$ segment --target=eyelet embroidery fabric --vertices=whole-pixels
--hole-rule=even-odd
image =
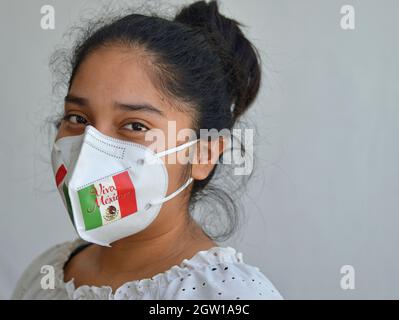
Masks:
[[[245,263],[241,252],[237,252],[234,248],[216,246],[207,250],[199,251],[189,259],[184,259],[179,265],[175,265],[164,272],[156,274],[151,278],[130,281],[125,283],[113,292],[111,286],[101,286],[101,287],[85,285],[75,288],[74,279],[64,283],[64,276],[63,267],[73,250],[87,242],[78,239],[54,246],[36,258],[29,266],[20,278],[11,299],[94,299],[117,300],[121,299],[140,300],[169,300],[192,299],[226,300],[235,299],[284,299],[274,286],[258,268]],[[40,272],[42,265],[50,265],[54,267],[55,279],[55,289],[41,289],[41,280],[44,275]]]

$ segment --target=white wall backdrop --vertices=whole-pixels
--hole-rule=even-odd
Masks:
[[[243,199],[248,219],[238,235],[226,243],[242,251],[246,262],[260,267],[287,299],[308,299],[399,298],[399,260],[398,253],[399,195],[399,104],[399,45],[397,39],[399,2],[395,1],[351,0],[342,1],[292,0],[221,0],[221,12],[244,23],[246,33],[262,53],[264,68],[264,82],[258,99],[248,116],[257,126],[256,146],[257,162],[256,172]],[[48,67],[49,56],[70,26],[79,21],[79,17],[99,8],[106,1],[58,0],[39,1],[1,0],[0,5],[0,90],[2,103],[0,117],[0,202],[0,298],[8,299],[18,278],[31,260],[49,246],[75,237],[74,231],[53,184],[52,172],[49,164],[50,148],[44,127],[46,118],[55,108],[51,94],[51,74]],[[55,7],[55,30],[42,30],[40,26],[40,9],[45,3]],[[340,25],[342,5],[351,4],[355,10],[355,30],[343,30]],[[352,265],[355,270],[355,290],[343,290],[340,285],[342,265]],[[173,2],[161,1],[164,7]],[[188,2],[173,1],[174,5]]]

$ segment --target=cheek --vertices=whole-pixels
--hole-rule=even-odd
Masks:
[[[59,127],[56,135],[55,140],[56,142],[59,139],[64,137],[67,136],[67,131],[66,133],[65,127],[63,123],[61,123]]]
[[[67,130],[66,125],[63,123],[62,122],[58,130],[55,140],[57,140],[61,138],[73,135],[75,135],[69,131],[71,130]]]
[[[72,127],[69,125],[64,121],[62,121],[58,130],[55,141],[56,140],[57,140],[64,137],[71,136],[80,135],[84,133],[85,126],[80,126]]]
[[[169,184],[168,193],[175,191],[178,188],[184,183],[186,178],[185,176],[188,169],[187,168],[188,164],[182,164],[178,163],[178,159],[176,157],[176,163],[165,163],[166,168],[167,168],[169,179]]]

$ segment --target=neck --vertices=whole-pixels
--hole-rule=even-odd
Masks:
[[[105,274],[142,273],[155,273],[160,270],[151,270],[151,265],[158,269],[160,264],[171,265],[176,264],[175,261],[179,261],[179,257],[190,258],[185,256],[190,249],[187,248],[198,246],[200,240],[203,245],[210,247],[215,245],[202,231],[200,227],[191,219],[187,211],[181,213],[179,218],[175,216],[167,221],[160,221],[139,233],[122,239],[112,243],[110,247],[97,246],[97,261],[98,271]],[[163,220],[170,215],[164,213],[160,219]],[[193,246],[194,241],[197,245]]]

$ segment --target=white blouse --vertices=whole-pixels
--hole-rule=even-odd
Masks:
[[[64,283],[64,276],[63,267],[73,250],[88,243],[80,238],[60,244],[49,249],[36,258],[25,271],[19,280],[11,299],[103,299],[107,300],[126,299],[136,300],[145,299],[153,300],[206,299],[214,300],[219,299],[225,300],[230,299],[283,299],[275,287],[258,268],[244,263],[242,254],[231,247],[224,247],[216,246],[209,249],[197,252],[192,258],[183,260],[180,265],[174,265],[169,269],[150,278],[126,282],[113,293],[111,286],[98,286],[83,285],[75,288],[74,279]],[[42,266],[52,266],[54,270],[54,288],[41,287],[42,278],[50,276],[48,272],[41,273]]]

